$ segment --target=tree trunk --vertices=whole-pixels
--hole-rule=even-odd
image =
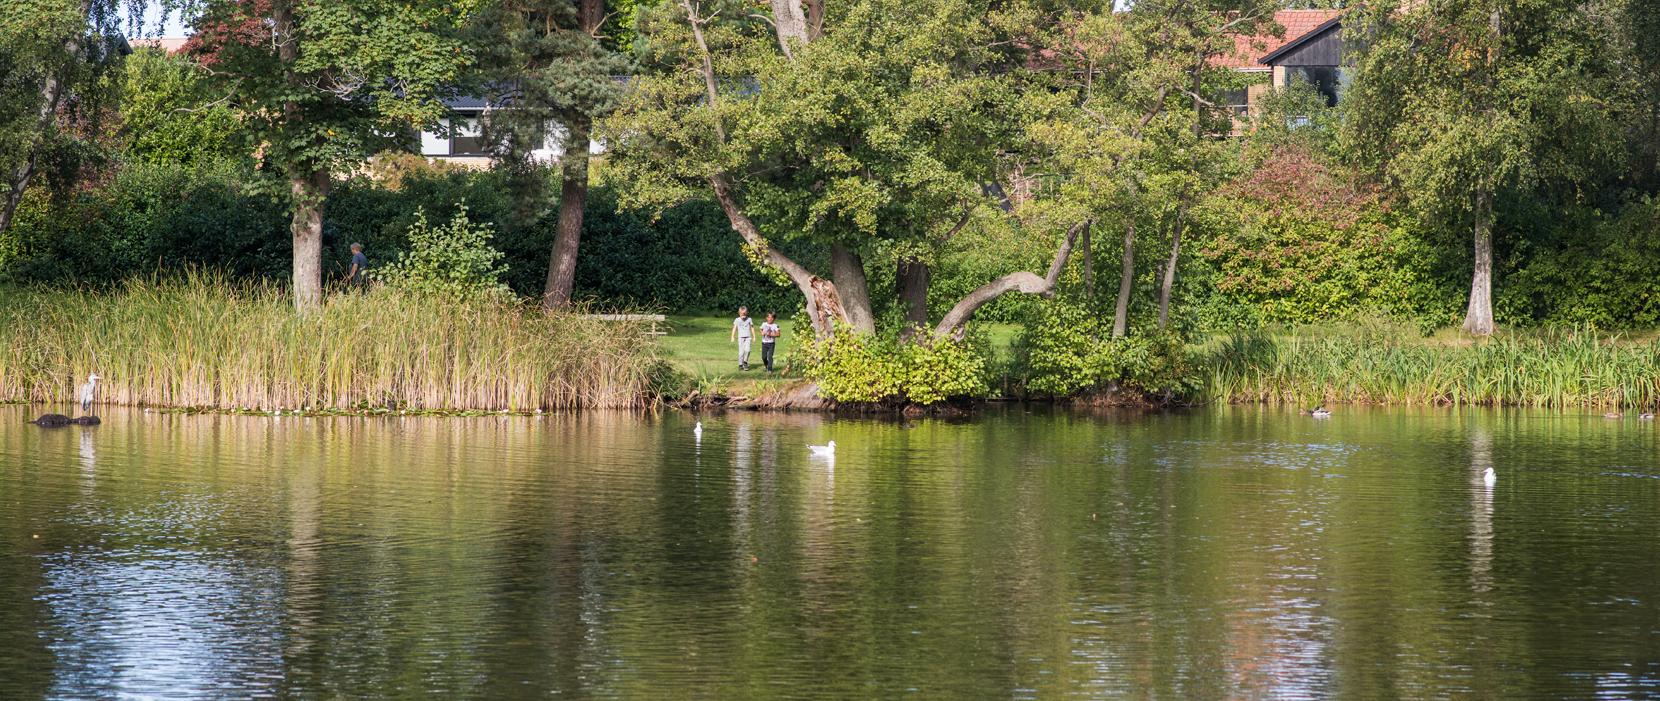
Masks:
[[[1050,297],[1082,230],[1091,225],[1093,220],[1087,220],[1069,228],[1066,235],[1051,264],[1046,277],[1040,278],[1034,273],[1023,271],[1002,276],[977,288],[961,299],[950,309],[935,328],[934,333],[935,337],[957,336],[978,309],[1004,293],[1013,291]]]
[[[569,138],[562,156],[562,182],[557,226],[543,298],[543,309],[552,310],[567,308],[571,300],[588,190],[589,136],[590,128],[586,118],[575,118],[567,126]]]
[[[823,337],[832,336],[835,322],[850,323],[847,315],[841,304],[837,288],[834,283],[814,275],[802,266],[770,246],[753,222],[741,209],[724,174],[707,176],[711,189],[732,227],[764,264],[777,267],[795,284],[805,297],[806,309],[815,333]]]
[[[31,152],[13,173],[9,179],[9,190],[6,202],[0,212],[0,234],[4,234],[9,229],[11,222],[20,203],[35,166],[35,155]]]
[[[6,202],[0,210],[0,235],[8,231],[14,216],[38,163],[39,150],[45,143],[47,134],[52,128],[65,92],[64,77],[48,71],[42,82],[41,101],[36,112],[34,128],[26,140],[26,147],[21,151],[23,160],[8,176],[8,190]],[[83,0],[80,5],[80,16],[84,19],[74,32],[64,39],[64,55],[72,60],[80,60],[82,33],[91,6],[87,0]]]
[[[771,0],[774,25],[780,47],[787,58],[793,60],[795,47],[807,45],[809,39],[809,22],[800,0]]]
[[[856,330],[866,334],[875,332],[875,320],[870,299],[867,279],[862,259],[859,254],[838,244],[832,244],[831,249],[831,277],[834,282],[849,324]]]
[[[1122,338],[1126,335],[1128,310],[1134,275],[1134,254],[1135,222],[1132,214],[1127,223],[1123,245],[1121,277],[1116,304],[1112,334],[1113,338]]]
[[[1082,254],[1083,282],[1086,299],[1094,300],[1094,273],[1093,250],[1091,234],[1091,226],[1086,225],[1082,232]]]
[[[605,17],[605,0],[581,0],[579,7],[579,23],[583,32],[591,36],[596,34]]]
[[[848,317],[841,304],[837,288],[833,282],[820,278],[769,245],[756,226],[740,206],[725,173],[717,171],[706,178],[717,201],[731,224],[760,263],[779,268],[804,294],[806,309],[815,334],[827,338],[833,335],[835,322],[848,323]],[[700,55],[700,67],[704,80],[708,108],[715,108],[719,102],[719,95],[710,51],[701,26],[709,20],[698,16],[695,5],[689,0],[678,0],[685,13]],[[713,125],[718,140],[724,143],[727,137],[718,118]]]
[[[322,223],[325,203],[330,183],[328,171],[313,164],[291,162],[284,164],[289,174],[291,195],[292,285],[296,309],[302,311],[319,307],[322,302],[321,254]],[[275,0],[272,5],[273,37],[286,82],[299,91],[303,82],[293,69],[299,54],[292,0]],[[284,121],[297,126],[305,120],[297,101],[290,100],[283,103]]]
[[[1466,317],[1462,326],[1463,330],[1474,335],[1484,336],[1491,335],[1495,329],[1491,298],[1493,250],[1492,243],[1492,189],[1483,185],[1476,194],[1474,233],[1474,259],[1472,283]]]
[[[1185,201],[1179,204],[1173,229],[1170,253],[1164,272],[1160,291],[1158,309],[1158,328],[1163,331],[1167,326],[1171,295],[1178,265],[1181,239],[1187,203]]]
[[[805,5],[807,28],[807,33],[809,41],[818,39],[822,34],[825,10],[824,0],[806,0]]]
[[[302,311],[319,307],[322,301],[321,247],[324,206],[330,183],[329,174],[325,171],[316,171],[306,176],[297,176],[290,179],[293,208],[291,228],[293,246],[292,273],[296,308]]]
[[[899,300],[904,313],[904,327],[901,331],[901,337],[908,339],[927,327],[928,317],[927,298],[931,272],[926,262],[916,258],[904,257],[899,260],[897,271],[897,283]]]

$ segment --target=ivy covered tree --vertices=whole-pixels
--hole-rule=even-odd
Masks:
[[[473,53],[462,39],[462,29],[477,4],[474,0],[208,0],[192,8],[196,31],[186,51],[209,71],[250,139],[256,167],[279,176],[290,202],[293,249],[292,284],[297,308],[315,308],[322,299],[321,250],[324,208],[334,176],[355,170],[372,154],[401,141],[413,130],[438,124],[446,109],[441,97],[460,83],[463,72],[473,64]]]
[[[1593,4],[1569,0],[1541,0],[1520,3],[1503,0],[1430,0],[1426,2],[1387,0],[1356,9],[1345,31],[1365,46],[1357,62],[1357,78],[1346,98],[1345,141],[1362,163],[1375,169],[1400,191],[1427,225],[1469,232],[1472,243],[1472,275],[1463,329],[1474,335],[1491,335],[1495,329],[1493,302],[1495,240],[1508,224],[1506,205],[1536,198],[1573,200],[1587,184],[1615,171],[1623,140],[1604,98],[1615,94]]]

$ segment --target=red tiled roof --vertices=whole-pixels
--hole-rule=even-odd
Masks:
[[[180,51],[188,40],[188,37],[163,37],[161,38],[142,38],[131,41],[132,45],[138,47],[156,47],[168,53],[176,53]]]
[[[1267,70],[1269,66],[1259,63],[1258,59],[1293,41],[1341,14],[1341,10],[1318,9],[1314,10],[1283,10],[1275,12],[1274,21],[1285,29],[1283,36],[1278,37],[1268,34],[1253,36],[1234,36],[1234,50],[1230,53],[1212,57],[1210,65],[1245,70]]]

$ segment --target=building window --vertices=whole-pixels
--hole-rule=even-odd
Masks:
[[[1328,106],[1335,106],[1340,99],[1344,82],[1343,70],[1337,66],[1290,66],[1285,68],[1285,88],[1301,82],[1312,86],[1325,98]]]
[[[1243,119],[1249,117],[1249,92],[1247,88],[1222,90],[1217,97],[1217,104],[1226,108],[1236,118]]]
[[[477,118],[465,118],[457,120],[455,133],[451,140],[450,155],[461,156],[489,155]]]

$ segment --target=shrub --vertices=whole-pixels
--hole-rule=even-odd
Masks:
[[[1184,339],[1173,331],[1161,331],[1114,339],[1105,316],[1093,313],[1084,306],[1064,300],[1050,300],[1039,305],[1023,327],[1016,341],[1024,366],[1026,388],[1033,393],[1055,397],[1072,396],[1106,388],[1116,384],[1167,400],[1190,396],[1201,387],[1201,375]]]
[[[471,223],[464,204],[446,226],[433,227],[428,223],[424,211],[418,209],[415,222],[409,229],[409,249],[400,255],[396,261],[381,268],[370,271],[374,278],[399,289],[457,297],[493,296],[511,297],[511,291],[498,280],[502,272],[497,265],[503,255],[489,246],[490,226]]]
[[[842,329],[831,339],[806,338],[796,349],[793,357],[804,365],[804,376],[818,384],[821,396],[841,402],[863,403],[896,402],[930,405],[957,398],[984,397],[990,392],[987,376],[988,344],[983,336],[972,335],[962,340],[924,336],[906,341]]]

